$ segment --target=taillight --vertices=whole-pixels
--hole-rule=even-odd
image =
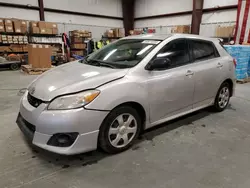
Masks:
[[[236,59],[233,59],[234,66],[236,67],[237,64]]]

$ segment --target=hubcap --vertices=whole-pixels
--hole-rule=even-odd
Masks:
[[[221,89],[218,100],[219,100],[218,103],[220,108],[222,108],[226,107],[227,103],[228,105],[229,99],[229,95],[230,93],[228,87],[225,87]]]
[[[124,114],[119,115],[112,123],[109,130],[109,140],[112,146],[116,147],[117,148],[121,148],[127,146],[133,139],[137,131],[137,122],[133,115],[124,113]]]

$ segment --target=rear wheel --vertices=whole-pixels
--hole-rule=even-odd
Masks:
[[[223,111],[227,106],[228,106],[231,94],[230,93],[230,85],[226,82],[224,83],[223,83],[218,91],[218,92],[215,99],[214,105],[214,109],[219,112]]]
[[[138,136],[140,131],[141,125],[141,120],[136,110],[128,106],[121,106],[111,111],[101,126],[99,136],[99,146],[105,151],[109,153],[118,153],[123,151],[129,148],[133,143]]]

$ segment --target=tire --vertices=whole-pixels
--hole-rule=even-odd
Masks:
[[[13,70],[18,70],[19,68],[18,64],[16,63],[14,63],[10,65],[10,69]]]
[[[231,93],[230,85],[226,82],[224,82],[220,87],[218,91],[214,102],[214,106],[213,106],[215,111],[220,112],[221,112],[226,109],[229,103],[231,94],[230,91]]]
[[[120,106],[111,111],[107,117],[106,117],[101,126],[100,129],[98,141],[98,146],[100,146],[102,150],[103,150],[108,153],[113,154],[121,152],[126,150],[132,146],[134,142],[137,138],[140,132],[141,128],[141,119],[137,111],[133,108],[129,106]]]

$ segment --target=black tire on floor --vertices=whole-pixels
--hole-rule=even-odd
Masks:
[[[18,70],[19,68],[18,64],[16,63],[14,63],[10,65],[10,69],[13,70]]]
[[[98,146],[103,150],[108,153],[113,154],[121,152],[126,150],[131,147],[136,139],[137,139],[140,132],[142,126],[141,119],[137,111],[133,108],[129,106],[120,106],[111,111],[105,119],[102,124],[100,128],[98,142]],[[122,115],[120,114],[130,114],[135,118],[137,125],[137,130],[134,137],[129,144],[124,147],[118,148],[113,146],[110,141],[109,136],[109,130],[112,124],[118,116]]]
[[[231,91],[229,83],[225,82],[220,86],[220,87],[217,93],[215,100],[214,105],[213,107],[214,111],[219,112],[221,112],[226,109],[229,103],[230,99],[231,93],[230,94]],[[222,108],[219,104],[220,100],[220,97],[219,97],[222,90],[222,89],[226,88],[227,88],[229,92],[229,98],[227,104],[223,107]]]

